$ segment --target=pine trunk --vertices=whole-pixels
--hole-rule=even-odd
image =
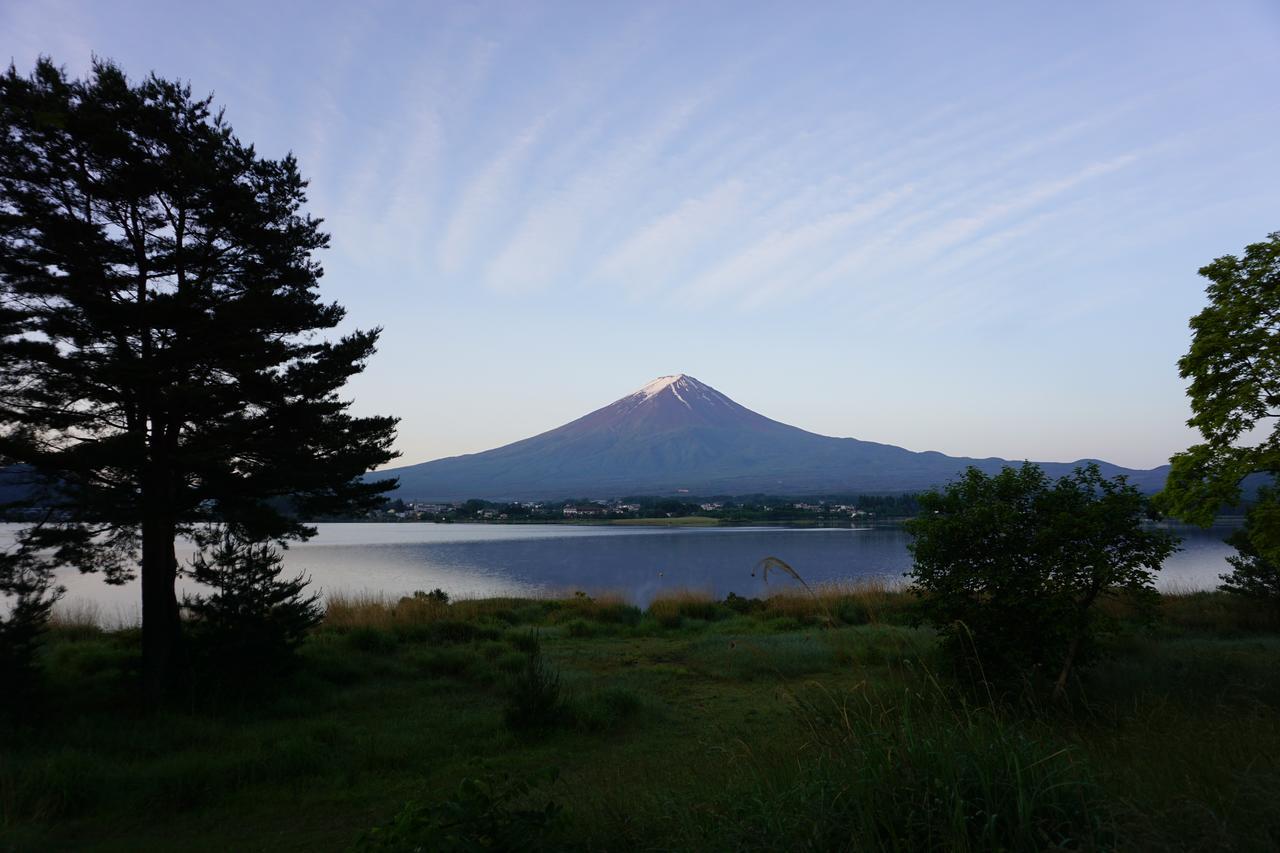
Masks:
[[[147,700],[153,702],[161,698],[172,684],[177,673],[181,634],[181,626],[175,588],[177,567],[174,549],[175,521],[169,516],[157,512],[144,520],[142,526],[142,566],[141,570],[142,606],[143,685]]]

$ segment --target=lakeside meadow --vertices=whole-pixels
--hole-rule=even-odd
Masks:
[[[91,608],[58,616],[38,651],[50,683],[38,707],[0,734],[0,850],[392,850],[427,832],[437,849],[656,850],[886,849],[891,850],[1270,850],[1280,836],[1279,618],[1257,602],[1217,592],[1165,592],[1148,620],[1122,600],[1107,603],[1103,661],[1084,675],[1063,707],[1039,703],[1031,692],[994,693],[961,685],[929,628],[916,625],[917,597],[904,589],[871,583],[717,601],[696,592],[666,595],[642,610],[615,596],[452,600],[436,593],[393,600],[373,595],[334,598],[299,650],[296,665],[267,682],[250,683],[209,665],[166,709],[146,711],[138,697],[139,632],[97,628]]]

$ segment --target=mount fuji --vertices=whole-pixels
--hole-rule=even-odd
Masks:
[[[397,476],[400,484],[395,496],[408,500],[455,500],[471,498],[501,500],[669,494],[683,489],[694,495],[739,495],[757,493],[785,495],[901,493],[940,486],[972,465],[991,473],[1012,462],[1003,459],[952,457],[936,452],[914,452],[892,445],[820,435],[757,414],[689,375],[663,376],[615,402],[550,431],[491,450],[382,471],[373,477]],[[1060,476],[1087,462],[1096,462],[1106,477],[1122,474],[1145,492],[1162,488],[1168,466],[1147,470],[1127,469],[1094,459],[1071,462],[1039,463],[1052,476]]]

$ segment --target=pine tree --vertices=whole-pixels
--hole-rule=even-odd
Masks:
[[[189,575],[210,592],[184,597],[183,606],[188,612],[218,670],[239,675],[268,673],[288,663],[290,654],[324,615],[317,595],[306,595],[309,579],[303,574],[283,578],[283,559],[279,549],[270,544],[243,540],[224,527],[205,534],[205,546],[193,558]]]
[[[25,553],[0,551],[0,686],[0,714],[21,710],[35,684],[34,661],[38,639],[46,627],[52,606],[62,593],[62,589],[53,585],[47,573]]]
[[[267,160],[239,140],[209,98],[193,99],[190,87],[153,76],[135,84],[110,62],[96,61],[87,80],[73,80],[46,58],[26,78],[11,67],[0,80],[0,458],[30,471],[35,489],[27,501],[48,509],[47,522],[27,528],[20,541],[25,552],[121,581],[141,566],[144,672],[149,694],[158,695],[175,675],[182,628],[175,591],[175,539],[208,524],[224,524],[242,539],[282,541],[314,534],[298,517],[372,507],[395,482],[364,480],[363,474],[392,458],[395,418],[353,416],[338,392],[374,352],[379,330],[325,335],[343,320],[344,308],[319,299],[320,266],[313,256],[329,243],[318,220],[305,213],[306,186],[293,156]]]

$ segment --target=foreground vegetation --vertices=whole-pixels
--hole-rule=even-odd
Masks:
[[[1104,661],[1073,685],[1069,706],[1045,706],[1038,686],[961,690],[929,629],[911,626],[917,601],[908,593],[866,585],[756,601],[733,596],[721,603],[693,592],[657,600],[644,612],[617,599],[580,595],[561,600],[336,599],[301,648],[296,668],[262,682],[208,672],[163,710],[143,711],[136,689],[140,650],[137,630],[101,631],[87,614],[62,614],[39,651],[46,682],[29,714],[4,727],[0,755],[0,849],[165,850],[487,849],[813,849],[1274,849],[1280,841],[1280,627],[1275,612],[1221,592],[1165,595],[1154,622],[1144,623],[1123,603],[1109,603]]]

